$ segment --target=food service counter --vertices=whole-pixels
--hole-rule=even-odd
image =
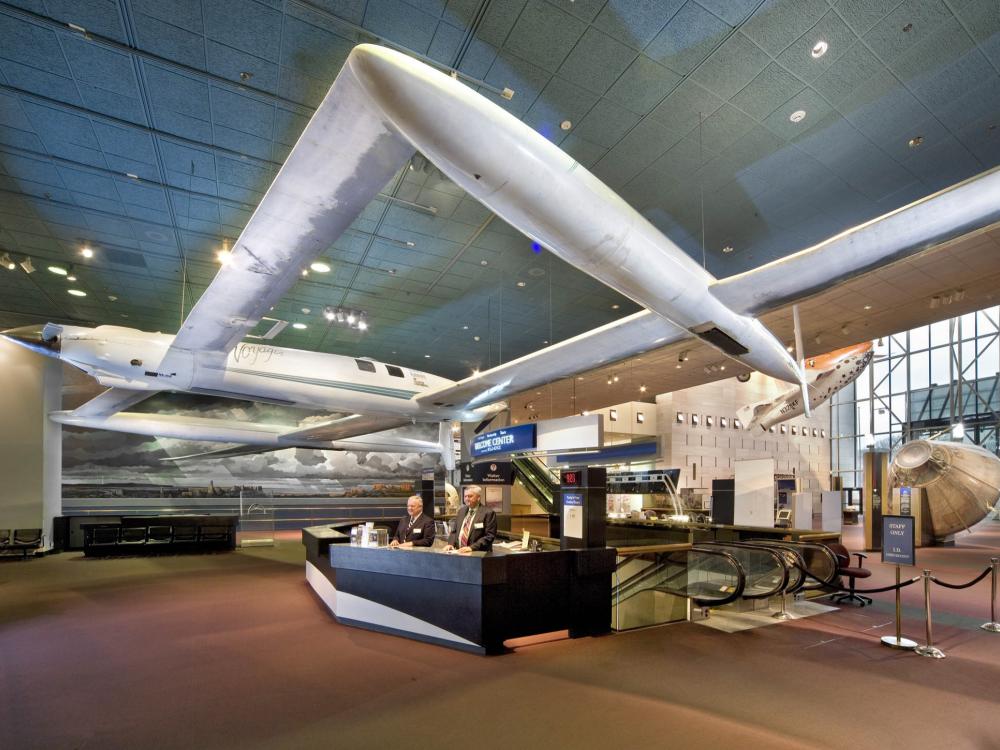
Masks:
[[[498,549],[491,553],[449,554],[423,549],[403,550],[351,546],[343,543],[344,534],[323,526],[301,531],[306,551],[306,580],[339,622],[482,654],[502,652],[507,639],[568,629],[571,638],[609,632],[611,619],[611,580],[617,556],[611,548],[513,553]]]

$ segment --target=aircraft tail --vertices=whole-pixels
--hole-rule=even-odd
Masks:
[[[769,402],[761,402],[759,403],[747,405],[737,410],[736,415],[745,430],[751,430],[758,425],[757,419],[766,409],[769,405]]]

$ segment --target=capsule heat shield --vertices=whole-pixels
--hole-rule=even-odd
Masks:
[[[984,449],[973,445],[925,440],[917,440],[906,444],[896,453],[891,466],[893,486],[923,487],[933,536],[938,540],[976,524],[990,512],[1000,497],[1000,459]]]

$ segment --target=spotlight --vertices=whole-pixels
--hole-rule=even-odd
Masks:
[[[16,266],[9,253],[5,252],[0,255],[0,263],[8,270],[15,270]]]
[[[689,350],[682,350],[678,355],[678,362],[684,362],[688,361],[689,357]]]
[[[367,316],[365,312],[362,312],[360,315],[357,326],[359,330],[364,331],[368,329]]]
[[[326,320],[332,322],[336,319],[336,314],[332,307],[326,306],[323,311],[323,314]]]
[[[19,264],[24,271],[29,274],[34,273],[35,269],[32,262],[30,257],[25,257],[25,259]]]
[[[352,310],[348,310],[346,316],[346,321],[348,325],[354,325],[357,319],[355,312]]]
[[[80,251],[81,256],[87,259],[93,258],[94,252],[90,247],[85,246]]]

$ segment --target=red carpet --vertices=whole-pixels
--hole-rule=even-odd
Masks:
[[[1000,748],[1000,636],[978,630],[988,608],[988,582],[962,593],[935,588],[935,639],[949,658],[936,661],[880,647],[877,637],[891,632],[892,595],[878,595],[875,608],[854,609],[730,635],[690,623],[592,639],[545,641],[499,657],[485,658],[342,626],[334,622],[303,581],[302,547],[288,540],[276,547],[209,556],[86,560],[76,553],[0,565],[0,748],[340,748],[476,746],[679,748]],[[1000,524],[993,522],[960,540],[956,548],[918,550],[918,561],[948,580],[967,580],[998,551]],[[916,585],[906,590],[906,634],[923,641],[921,593]],[[870,557],[874,584],[891,581],[892,569],[879,564]]]

